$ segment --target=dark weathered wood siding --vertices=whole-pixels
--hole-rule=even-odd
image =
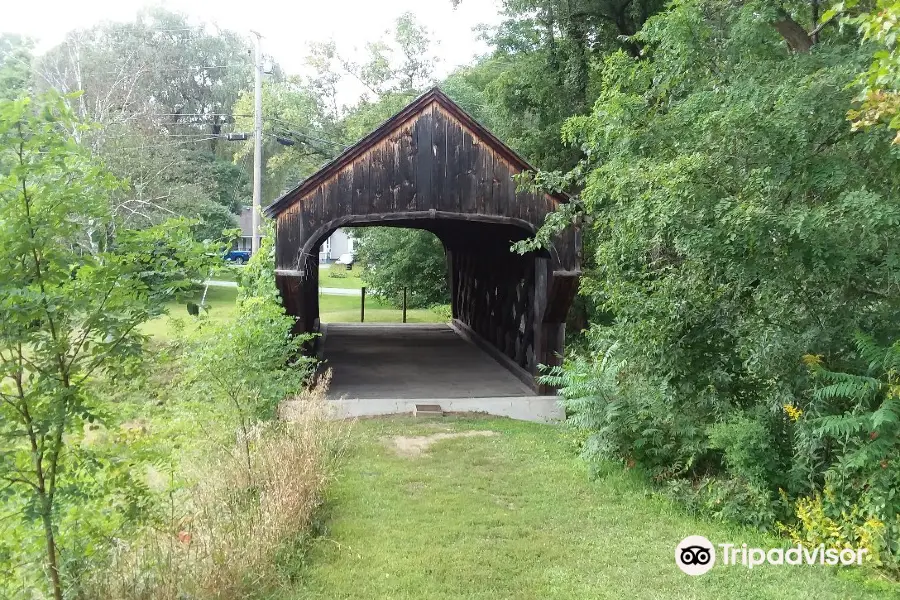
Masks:
[[[562,324],[578,284],[578,233],[572,226],[557,236],[548,251],[521,256],[510,252],[510,243],[531,236],[565,198],[518,190],[513,177],[530,166],[437,90],[427,93],[266,210],[276,218],[276,263],[279,287],[289,312],[298,317],[298,330],[312,331],[318,325],[317,256],[319,246],[338,226],[378,224],[423,228],[434,232],[446,246],[454,317],[526,373],[534,374],[539,363],[555,362],[555,354],[562,351]]]
[[[506,222],[530,233],[542,224],[547,214],[553,211],[559,201],[545,194],[517,190],[512,177],[523,170],[482,140],[435,100],[397,125],[386,136],[309,190],[292,198],[290,204],[277,215],[277,266],[281,269],[297,269],[301,262],[301,251],[313,252],[335,228],[350,223],[377,222],[381,220],[424,219],[434,210],[434,218],[495,217],[495,222]],[[571,229],[555,240],[556,269],[576,270],[576,232]]]

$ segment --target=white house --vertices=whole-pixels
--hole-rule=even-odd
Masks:
[[[241,237],[236,240],[235,247],[236,250],[241,250],[250,251],[252,246],[252,208],[248,207],[244,207],[241,212],[238,218],[238,223],[241,230]]]
[[[319,262],[323,264],[334,262],[343,254],[354,252],[355,241],[351,234],[350,229],[337,229],[320,247]],[[235,243],[235,249],[250,251],[252,244],[252,208],[244,207],[237,220],[242,233]]]
[[[355,240],[352,236],[352,232],[348,228],[336,229],[333,234],[321,245],[319,253],[319,262],[322,264],[333,262],[338,259],[341,255],[354,252],[355,248]]]

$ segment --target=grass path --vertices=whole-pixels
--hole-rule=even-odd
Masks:
[[[715,543],[728,541],[766,547],[779,545],[784,541],[737,528],[693,519],[665,501],[647,494],[645,485],[617,469],[593,481],[556,427],[489,418],[448,418],[432,422],[398,418],[359,421],[354,427],[349,454],[339,479],[330,488],[327,534],[313,544],[301,574],[301,585],[278,599],[497,599],[742,598],[883,598],[895,596],[822,567],[716,567],[708,574],[693,578],[681,573],[674,564],[674,546],[689,534],[703,534]],[[465,430],[492,430],[499,435],[441,440],[420,457],[401,456],[388,444],[397,436],[415,436]]]

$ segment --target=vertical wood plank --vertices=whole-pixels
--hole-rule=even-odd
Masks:
[[[507,187],[508,171],[506,164],[501,157],[495,155],[493,163],[493,176],[491,202],[489,206],[485,205],[487,214],[494,214],[505,215],[506,207],[504,192],[505,187]]]
[[[369,188],[371,197],[369,213],[381,213],[385,212],[384,201],[384,171],[382,158],[383,152],[381,147],[375,147],[369,151],[368,157],[369,169]]]
[[[483,143],[478,147],[479,161],[479,187],[476,202],[475,212],[482,214],[488,214],[492,209],[493,184],[494,176],[493,154]]]
[[[398,203],[398,210],[405,211],[412,211],[416,210],[415,203],[416,146],[413,136],[413,125],[407,125],[402,129],[399,141],[398,156],[399,166],[397,176],[399,180]]]
[[[464,213],[472,213],[476,212],[476,197],[479,189],[478,172],[480,167],[479,160],[480,143],[471,135],[467,134],[464,136],[462,154],[463,158],[462,165],[459,210]]]
[[[368,162],[363,160],[357,160],[353,166],[353,195],[351,207],[353,215],[364,215],[368,214],[369,193],[368,170]]]
[[[332,208],[334,212],[331,218],[336,218],[352,214],[353,182],[353,172],[352,168],[344,168],[338,176],[338,182],[337,186],[338,194],[337,206]]]
[[[432,168],[434,159],[432,117],[433,104],[424,110],[415,123],[416,157],[416,211],[427,211],[433,207],[432,198]]]
[[[402,132],[396,131],[391,134],[389,142],[386,148],[386,159],[388,204],[388,209],[391,213],[403,209],[399,207],[399,194],[401,177],[399,164],[400,160],[400,141],[402,138]]]
[[[459,212],[459,191],[460,157],[463,132],[456,120],[448,118],[446,130],[446,159],[445,178],[442,197],[439,206],[441,210],[449,212]]]
[[[448,163],[448,140],[450,123],[446,115],[436,107],[432,115],[433,123],[433,140],[432,187],[433,193],[430,208],[442,210],[449,191],[450,178],[452,177],[452,172]]]

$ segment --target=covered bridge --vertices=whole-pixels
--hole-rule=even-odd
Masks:
[[[313,332],[319,330],[318,277],[318,248],[337,227],[374,225],[418,228],[434,232],[446,249],[448,285],[451,291],[453,326],[459,334],[481,347],[535,389],[534,378],[538,364],[554,364],[563,350],[565,318],[577,288],[579,273],[579,234],[573,226],[556,236],[547,250],[520,255],[509,250],[512,243],[530,237],[565,197],[517,190],[513,176],[532,167],[436,88],[426,92],[342,154],[265,209],[266,215],[276,220],[276,280],[287,312],[297,318],[296,331]]]

